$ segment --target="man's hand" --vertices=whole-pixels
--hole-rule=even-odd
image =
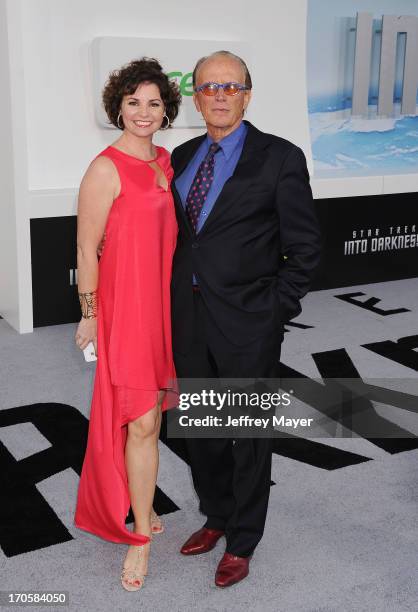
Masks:
[[[105,240],[106,240],[106,232],[104,232],[103,236],[99,245],[97,249],[97,253],[98,257],[101,257],[103,252]]]

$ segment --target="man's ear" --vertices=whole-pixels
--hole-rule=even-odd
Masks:
[[[247,90],[249,91],[244,92],[244,97],[245,95],[244,102],[244,111],[246,111],[248,107],[250,100],[251,100],[252,90]]]
[[[193,101],[197,111],[200,113],[201,111],[199,102],[198,97],[196,93],[194,93],[193,96]]]

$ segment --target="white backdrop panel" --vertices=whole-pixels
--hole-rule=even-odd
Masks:
[[[91,54],[91,43],[97,37],[115,37],[210,41],[209,52],[228,40],[239,46],[245,42],[251,50],[251,65],[254,88],[248,119],[263,130],[283,136],[302,146],[310,159],[310,150],[306,100],[305,57],[306,15],[306,0],[295,3],[291,0],[266,0],[262,4],[244,0],[213,0],[208,6],[189,0],[174,4],[168,0],[161,0],[157,5],[135,0],[71,0],[22,0],[22,30],[25,73],[29,179],[29,189],[35,190],[77,188],[88,163],[106,146],[115,139],[116,133],[98,125],[95,115]],[[184,129],[161,132],[155,142],[171,149],[185,140],[202,133],[202,128]],[[188,66],[192,67],[206,47],[201,45],[189,56]],[[138,53],[150,54],[147,48],[141,48]],[[32,209],[32,216],[37,217],[37,209]],[[62,214],[57,203],[57,215]]]

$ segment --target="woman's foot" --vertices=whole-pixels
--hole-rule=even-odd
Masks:
[[[148,568],[148,560],[150,549],[150,542],[141,546],[137,546],[133,545],[129,546],[125,559],[121,576],[121,582],[123,587],[128,591],[138,591],[143,585]]]
[[[164,527],[160,518],[156,513],[152,507],[151,512],[150,519],[151,525],[151,529],[152,533],[157,533],[155,534],[161,533],[164,531]]]

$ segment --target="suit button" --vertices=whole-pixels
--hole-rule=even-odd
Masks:
[[[199,246],[198,242],[193,242],[192,244],[192,248],[196,249],[200,247]]]

